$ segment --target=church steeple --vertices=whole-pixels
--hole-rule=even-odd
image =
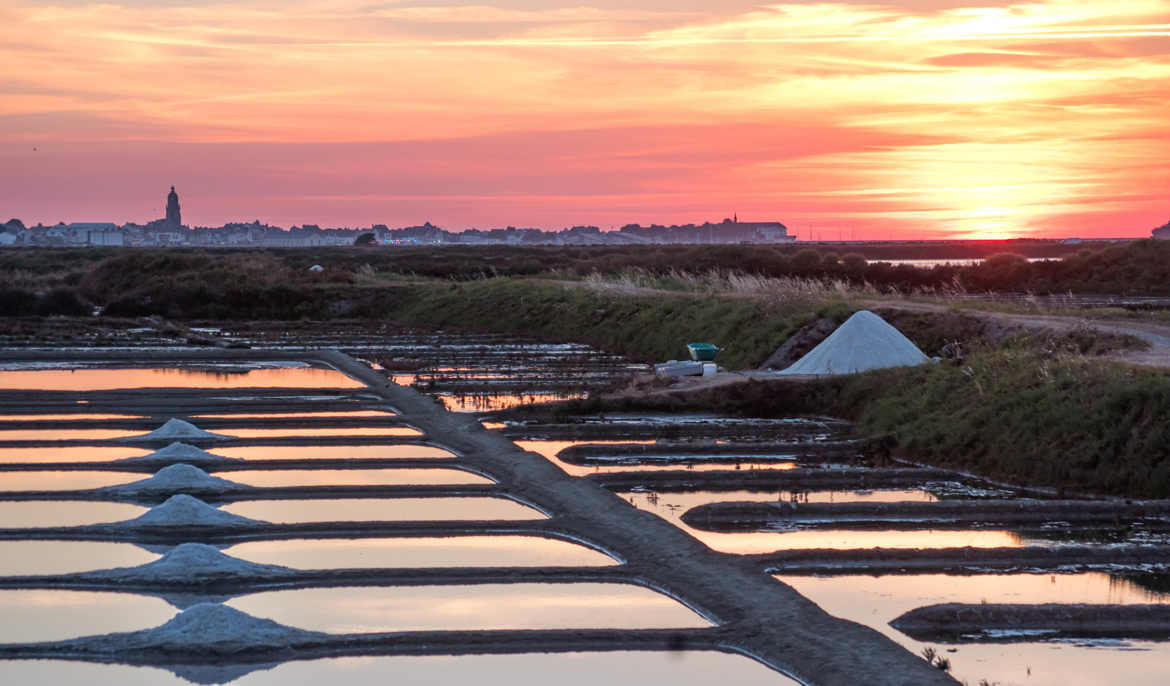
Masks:
[[[174,228],[181,227],[181,215],[179,201],[174,186],[173,185],[167,197],[166,214],[166,222]]]

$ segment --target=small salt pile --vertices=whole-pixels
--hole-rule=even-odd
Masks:
[[[213,583],[240,579],[269,578],[295,576],[297,572],[286,567],[250,562],[226,555],[213,546],[197,543],[184,543],[169,551],[158,560],[134,567],[99,571],[86,574],[87,577],[142,582],[164,581],[170,583],[180,582],[190,584]]]
[[[149,478],[125,484],[107,487],[102,491],[126,496],[133,495],[150,495],[188,493],[195,491],[206,493],[211,492],[218,493],[251,487],[210,475],[198,467],[185,463],[168,465]]]
[[[149,649],[187,654],[233,654],[245,649],[280,649],[301,641],[319,640],[328,635],[285,626],[268,619],[257,618],[230,607],[213,603],[200,603],[185,610],[158,628],[125,634],[116,634],[105,637],[106,641],[120,650]]]
[[[135,519],[104,525],[113,528],[170,527],[198,526],[203,527],[250,527],[268,523],[221,511],[190,495],[180,494],[174,496]]]
[[[195,446],[182,442],[174,442],[165,447],[147,455],[124,458],[118,461],[129,462],[141,462],[152,461],[165,462],[177,464],[184,463],[196,465],[229,462],[242,462],[241,458],[228,458],[205,451]]]
[[[144,435],[121,439],[125,441],[157,441],[182,439],[213,440],[228,440],[233,437],[205,431],[189,422],[175,418],[171,418],[159,428]]]

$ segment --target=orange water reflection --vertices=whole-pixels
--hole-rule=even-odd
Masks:
[[[103,368],[97,369],[0,371],[0,389],[20,389],[62,391],[90,391],[155,387],[225,389],[254,387],[261,388],[337,388],[342,389],[365,388],[363,384],[335,370],[304,367],[288,367],[273,369],[255,369],[240,373],[230,373],[202,370],[195,368]]]
[[[336,633],[362,633],[401,631],[517,629],[635,629],[707,627],[710,623],[677,601],[648,589],[630,585],[597,583],[553,584],[520,583],[467,586],[426,586],[416,587],[311,589],[259,593],[231,600],[226,604],[252,615],[309,630]]]
[[[361,427],[339,428],[285,428],[229,429],[216,432],[229,436],[241,438],[294,437],[312,436],[316,437],[335,436],[381,436],[414,437],[421,436],[422,432],[410,427],[395,426],[393,427]]]
[[[62,574],[110,568],[136,566],[150,562],[160,557],[129,543],[120,543],[81,541],[68,542],[52,541],[29,541],[12,540],[0,542],[0,576],[42,574]]]
[[[161,599],[131,594],[53,590],[0,590],[0,616],[5,618],[0,624],[0,643],[52,641],[105,633],[142,630],[154,627],[171,619],[178,611]]]
[[[330,446],[254,446],[214,448],[211,452],[227,457],[250,459],[330,459],[361,458],[400,458],[404,459],[419,458],[455,458],[454,454],[444,449],[425,445],[332,445]]]
[[[445,485],[488,484],[495,483],[488,478],[458,469],[409,469],[304,470],[274,470],[236,471],[220,475],[235,482],[262,487],[310,486],[391,485]]]
[[[105,502],[39,501],[0,501],[0,528],[14,528],[76,526],[108,522],[122,521],[136,517],[146,512],[148,508],[128,504]],[[64,547],[72,544],[62,543]]]
[[[741,554],[767,553],[779,550],[814,548],[850,549],[882,547],[902,549],[956,547],[1020,547],[1027,544],[1013,532],[996,530],[950,531],[927,530],[921,531],[859,531],[837,530],[802,530],[787,532],[724,533],[703,531],[687,528],[688,532],[713,549],[718,551]]]
[[[331,411],[309,412],[263,413],[240,413],[206,414],[190,415],[194,418],[223,419],[282,419],[305,418],[384,418],[397,416],[397,413],[387,410],[361,410],[359,411]]]
[[[89,420],[134,419],[141,419],[146,417],[142,415],[117,414],[32,414],[0,415],[0,427],[3,421],[56,421]]]
[[[0,448],[0,462],[6,463],[25,462],[35,463],[54,462],[82,462],[111,461],[124,458],[141,456],[149,454],[150,450],[125,447],[89,446],[66,446],[62,447],[22,447],[18,448],[6,447]],[[0,480],[6,477],[0,473]]]
[[[137,435],[142,432],[135,431],[104,429],[32,429],[10,430],[0,429],[0,441],[42,441],[65,440],[104,440],[129,437]]]
[[[225,511],[242,516],[277,523],[327,522],[346,521],[449,521],[532,520],[547,519],[539,511],[504,498],[474,497],[405,498],[354,498],[325,500],[254,500],[232,503],[219,508]]]
[[[276,564],[303,569],[396,567],[401,568],[480,566],[509,566],[530,567],[553,566],[605,566],[617,564],[610,556],[573,543],[537,537],[513,535],[495,536],[457,536],[437,538],[409,538],[342,540],[307,539],[283,541],[263,541],[243,543],[227,549],[228,554],[259,563]]]
[[[586,476],[590,474],[630,472],[673,471],[685,470],[692,471],[715,471],[734,470],[739,468],[757,470],[787,470],[799,468],[798,464],[791,462],[757,463],[743,462],[738,465],[726,463],[655,464],[643,465],[577,465],[564,462],[556,457],[559,452],[571,446],[585,445],[654,444],[655,440],[636,440],[602,441],[594,440],[574,441],[517,440],[513,442],[520,448],[541,454],[566,472],[574,476]]]
[[[80,471],[42,471],[38,472],[0,472],[0,490],[7,491],[51,490],[69,490],[99,488],[132,482],[146,477],[148,475],[122,472]]]

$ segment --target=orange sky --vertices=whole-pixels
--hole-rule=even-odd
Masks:
[[[441,0],[262,0],[232,3],[194,0],[35,3],[0,0],[0,213],[30,222],[145,221],[160,217],[169,185],[178,187],[188,225],[215,225],[234,220],[334,226],[407,225],[429,220],[446,228],[695,222],[729,217],[783,221],[803,239],[1042,236],[1137,236],[1170,218],[1170,0],[1059,0],[1015,5],[922,0],[884,5],[851,2],[760,4],[739,0],[487,0],[471,5]]]

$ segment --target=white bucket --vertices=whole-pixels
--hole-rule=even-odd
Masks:
[[[709,362],[703,364],[703,377],[714,377],[717,372],[717,364]]]

